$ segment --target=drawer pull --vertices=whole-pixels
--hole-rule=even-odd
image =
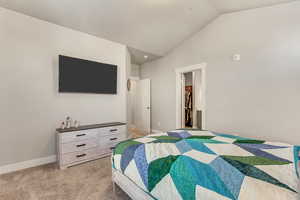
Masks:
[[[85,144],[79,144],[81,145],[76,145],[76,147],[83,147],[87,145]]]
[[[86,154],[82,154],[80,155],[75,156],[78,158],[86,156]]]
[[[119,130],[118,129],[111,129],[110,132],[114,132]]]
[[[114,150],[116,148],[114,147],[110,147],[110,150]]]
[[[86,136],[86,134],[80,134],[76,135],[76,137],[79,137]]]
[[[110,138],[111,141],[117,140],[119,138]]]

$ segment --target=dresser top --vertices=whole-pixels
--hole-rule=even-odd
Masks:
[[[118,122],[112,122],[110,123],[95,124],[87,125],[80,126],[76,128],[74,127],[62,129],[60,128],[55,130],[59,133],[69,132],[76,131],[92,129],[108,127],[115,126],[126,125],[126,123]]]

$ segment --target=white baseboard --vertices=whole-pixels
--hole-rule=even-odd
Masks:
[[[151,129],[152,133],[162,133],[164,131],[158,130],[156,130],[152,129],[152,131]]]
[[[7,165],[3,166],[0,166],[0,174],[4,174],[17,171],[24,169],[25,169],[42,165],[51,163],[56,162],[56,155],[52,155],[52,156],[35,159],[21,162]]]

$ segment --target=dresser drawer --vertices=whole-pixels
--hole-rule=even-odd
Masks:
[[[99,133],[101,137],[102,136],[114,134],[125,134],[126,132],[126,126],[115,126],[111,127],[108,127],[99,129]]]
[[[89,140],[85,140],[74,142],[69,143],[65,143],[61,144],[61,153],[63,154],[68,153],[75,152],[79,151],[93,148],[97,146],[97,140],[95,139],[91,139]]]
[[[93,139],[97,138],[98,134],[98,130],[94,129],[96,130],[92,130],[76,131],[72,132],[64,133],[61,134],[61,141],[62,143],[66,143],[80,141],[84,140]]]
[[[112,149],[111,148],[107,148],[103,149],[104,148],[99,147],[97,151],[98,155],[110,154],[112,151]]]
[[[85,150],[71,153],[63,154],[61,158],[62,159],[62,163],[63,165],[67,165],[73,163],[85,160],[92,159],[97,156],[97,148],[93,148],[91,149]]]
[[[101,146],[106,146],[112,144],[116,144],[126,139],[125,136],[126,138],[125,134],[113,134],[109,135],[103,136],[101,138],[101,135],[98,139],[100,147]]]
[[[98,150],[99,154],[105,154],[110,153],[114,150],[116,146],[119,142],[113,141],[115,142],[106,143],[108,144],[103,144],[98,146]]]

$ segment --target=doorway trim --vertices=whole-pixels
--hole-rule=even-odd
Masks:
[[[129,76],[130,81],[131,80],[136,80],[134,81],[140,80],[140,77],[136,76]]]
[[[203,108],[202,111],[202,129],[206,129],[206,80],[206,71],[207,63],[200,63],[202,64],[197,64],[195,65],[178,68],[175,70],[176,74],[176,129],[181,128],[182,124],[182,77],[184,73],[198,71],[196,70],[201,70],[201,79],[202,83],[200,89],[201,87],[201,96]]]

